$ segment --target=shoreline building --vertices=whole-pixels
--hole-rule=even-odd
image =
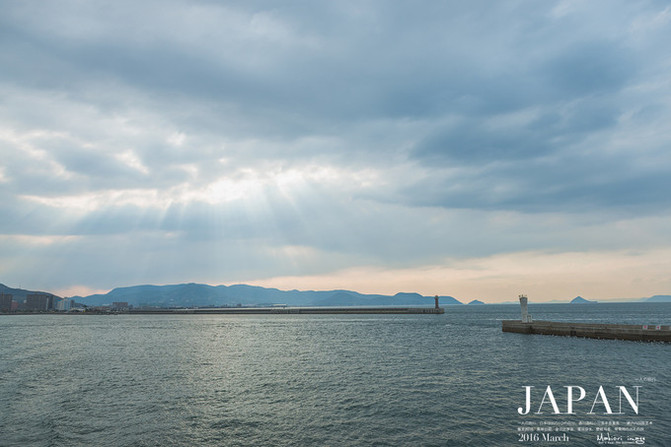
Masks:
[[[113,302],[111,307],[110,310],[115,311],[122,311],[120,312],[131,310],[129,309],[133,307],[131,306],[130,306],[128,302]]]
[[[26,310],[33,311],[46,311],[54,309],[54,296],[50,294],[37,293],[35,294],[28,294],[26,297]]]
[[[13,310],[13,295],[11,294],[6,294],[4,292],[0,293],[0,312],[9,312]]]
[[[69,311],[72,307],[73,300],[70,298],[56,298],[55,300],[54,309],[58,311]]]

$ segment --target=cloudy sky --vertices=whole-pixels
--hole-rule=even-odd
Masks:
[[[582,296],[599,299],[671,294],[671,9],[667,1],[339,1],[19,1],[0,0],[0,280],[8,286],[48,290],[65,295],[104,291],[118,286],[194,282],[217,284],[246,283],[290,289],[348,289],[373,293],[419,292],[494,302],[515,299],[520,292],[537,301]]]

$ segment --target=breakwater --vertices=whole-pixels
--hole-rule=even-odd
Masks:
[[[648,341],[671,342],[671,327],[663,325],[644,325],[577,323],[567,322],[539,321],[525,322],[517,320],[502,320],[502,332],[549,335],[582,337],[586,338]]]
[[[127,313],[133,314],[242,314],[444,314],[444,308],[414,307],[250,307],[246,308],[242,307],[240,308],[211,308],[189,309],[133,309]]]

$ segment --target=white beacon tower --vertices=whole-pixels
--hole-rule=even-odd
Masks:
[[[519,295],[519,299],[521,307],[521,321],[524,323],[531,323],[532,321],[531,315],[529,314],[528,313],[527,307],[528,299],[526,295]]]

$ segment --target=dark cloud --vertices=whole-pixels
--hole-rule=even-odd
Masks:
[[[563,48],[559,54],[555,55],[545,63],[541,70],[547,78],[548,90],[554,90],[558,98],[562,99],[596,95],[606,93],[616,93],[631,80],[636,71],[636,59],[630,53],[629,49],[619,42],[597,41],[576,42],[567,48]]]
[[[613,212],[628,215],[653,215],[671,207],[671,200],[665,192],[671,188],[671,179],[666,168],[666,163],[653,167],[654,162],[637,167],[642,159],[634,154],[621,154],[617,157],[597,151],[592,151],[588,145],[561,153],[555,153],[547,157],[532,157],[489,164],[486,168],[464,171],[454,175],[450,175],[441,170],[433,170],[433,174],[404,189],[404,196],[410,204],[456,208],[500,210],[512,210],[529,213],[565,212],[570,213],[591,213],[598,209],[609,219]]]
[[[501,117],[502,122],[496,123],[496,116],[490,116],[490,121],[485,121],[482,117],[461,119],[433,132],[418,143],[410,155],[426,164],[485,164],[546,157],[557,151],[569,149],[590,135],[616,125],[618,116],[621,112],[610,98],[597,97],[584,100],[571,104],[558,104],[554,107],[544,108],[523,123],[507,122],[505,117]]]

